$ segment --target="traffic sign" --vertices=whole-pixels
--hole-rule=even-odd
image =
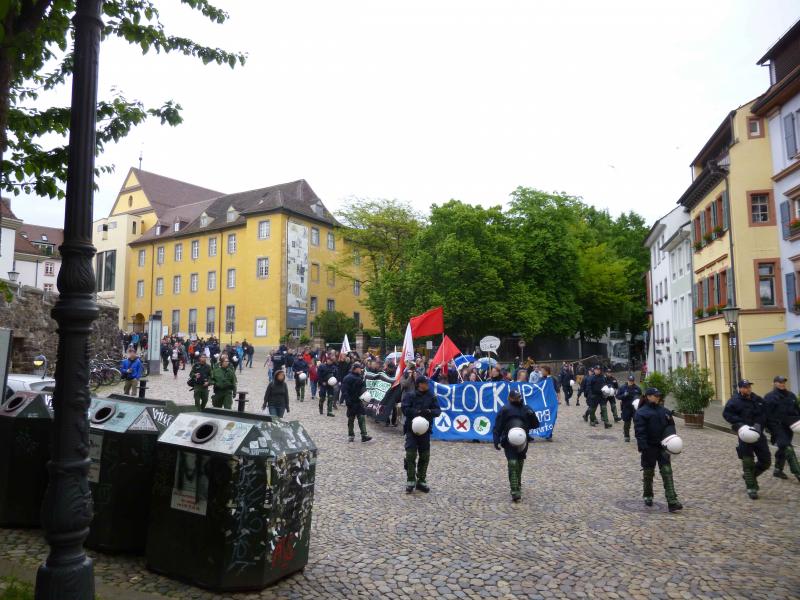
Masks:
[[[520,339],[518,343],[518,346],[521,348],[525,348],[526,344],[525,340],[521,339]]]

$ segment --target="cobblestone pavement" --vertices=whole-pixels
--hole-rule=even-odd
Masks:
[[[434,442],[429,477],[431,494],[404,495],[402,436],[397,430],[369,424],[373,442],[348,444],[343,409],[335,419],[317,415],[316,402],[292,403],[290,417],[302,421],[320,448],[310,561],[305,570],[259,593],[237,594],[235,598],[648,598],[774,598],[800,598],[800,577],[795,560],[800,553],[800,482],[778,480],[767,473],[761,477],[761,499],[753,501],[746,496],[735,451],[735,437],[720,431],[679,429],[687,449],[673,461],[677,491],[685,507],[681,513],[668,514],[657,475],[657,504],[650,510],[642,505],[639,464],[635,444],[623,444],[621,426],[606,430],[588,427],[579,416],[582,409],[561,406],[553,443],[533,443],[525,469],[522,504],[510,503],[504,457],[487,444]],[[147,572],[142,557],[94,555],[96,575],[103,583],[180,598],[226,598]],[[45,557],[45,546],[38,531],[7,530],[0,533],[0,557],[35,566]],[[151,378],[151,396],[190,402],[183,372],[175,382],[170,374]],[[264,369],[253,367],[240,376],[240,389],[250,390],[259,408],[265,385]]]

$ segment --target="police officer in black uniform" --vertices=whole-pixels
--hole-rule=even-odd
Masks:
[[[758,485],[757,478],[771,466],[771,455],[764,432],[768,419],[768,409],[764,399],[752,392],[752,384],[748,379],[743,379],[738,382],[738,392],[729,399],[723,411],[723,418],[731,424],[733,430],[738,433],[739,429],[744,426],[750,426],[759,433],[759,438],[753,443],[747,443],[740,439],[737,448],[737,454],[742,461],[743,477],[746,484],[748,496],[754,500],[758,498]]]
[[[511,490],[512,501],[519,502],[521,498],[522,473],[528,449],[528,432],[532,429],[539,427],[539,421],[534,411],[528,406],[523,404],[520,392],[516,390],[510,390],[508,398],[509,403],[502,407],[497,414],[493,431],[493,437],[494,447],[498,450],[503,448],[507,461],[509,482]],[[515,446],[508,441],[508,434],[511,428],[519,427],[525,431],[525,440],[523,446]]]
[[[428,380],[425,376],[421,375],[416,378],[415,389],[404,394],[402,400],[402,411],[405,418],[404,430],[405,436],[405,463],[407,475],[406,493],[411,494],[415,488],[425,493],[430,491],[426,478],[430,457],[430,446],[431,428],[434,419],[441,414],[441,409],[435,396],[429,388]],[[426,432],[420,435],[414,433],[412,429],[413,419],[420,416],[428,420],[429,425]]]
[[[630,430],[635,411],[633,404],[634,400],[642,397],[642,390],[635,382],[635,376],[629,375],[625,384],[617,391],[617,397],[620,401],[621,405],[621,412],[623,423],[623,433],[625,442],[630,442]]]
[[[605,381],[607,385],[615,390],[613,394],[605,397],[610,407],[614,422],[619,422],[622,420],[619,416],[616,405],[615,396],[619,388],[619,384],[617,380],[613,375],[612,369],[607,367],[605,370]]]
[[[367,433],[364,407],[360,397],[366,389],[365,383],[363,377],[363,366],[358,361],[352,365],[350,372],[344,378],[341,385],[341,397],[347,408],[347,420],[349,441],[353,442],[355,437],[354,430],[354,421],[357,420],[358,422],[362,442],[367,442],[372,439]]]
[[[336,386],[329,385],[328,381],[331,377],[335,378],[338,372],[332,357],[327,356],[322,364],[318,368],[319,414],[323,415],[323,408],[327,398],[327,416],[334,417],[335,415],[333,411],[335,396]]]
[[[683,509],[675,491],[669,453],[661,446],[661,441],[668,436],[676,433],[672,413],[660,403],[662,395],[657,388],[648,388],[645,393],[645,398],[641,399],[639,407],[635,414],[634,421],[634,426],[638,449],[641,455],[641,463],[643,474],[643,500],[648,507],[653,505],[653,483],[656,463],[658,464],[665,492],[669,512],[673,512]]]
[[[778,448],[775,454],[775,467],[773,473],[776,478],[789,479],[783,470],[787,460],[791,472],[800,482],[800,466],[792,444],[793,432],[790,426],[800,420],[800,406],[794,393],[787,389],[785,377],[779,375],[774,378],[774,389],[765,395],[764,399],[768,409],[768,428],[772,435],[772,441]]]

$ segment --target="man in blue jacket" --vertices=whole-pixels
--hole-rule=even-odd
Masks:
[[[133,395],[138,387],[138,381],[141,377],[142,373],[142,363],[133,347],[128,350],[128,356],[121,363],[121,372],[124,383],[124,395]]]

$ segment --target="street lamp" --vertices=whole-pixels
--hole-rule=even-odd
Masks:
[[[12,270],[8,272],[8,277],[10,282],[15,283],[17,282],[20,273],[14,270]]]
[[[732,363],[733,371],[732,389],[735,394],[736,388],[739,377],[739,362],[738,339],[738,318],[740,310],[737,306],[725,307],[722,312],[726,323],[729,329],[729,358],[732,351],[733,357]]]
[[[42,378],[44,380],[47,372],[47,366],[48,362],[46,356],[42,354],[36,356],[33,361],[33,365],[37,368],[43,367]]]

